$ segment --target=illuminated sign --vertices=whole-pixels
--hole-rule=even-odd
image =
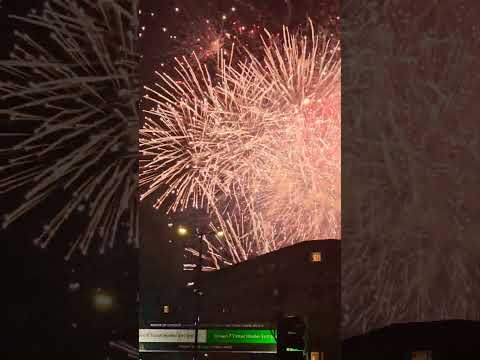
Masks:
[[[139,342],[142,343],[193,343],[195,340],[195,329],[139,329]],[[207,334],[206,330],[198,330],[198,336],[197,341],[200,343],[206,343],[207,338]]]
[[[207,343],[216,345],[219,344],[223,345],[236,344],[276,344],[275,335],[275,331],[273,330],[232,329],[224,329],[220,330],[207,330]]]
[[[199,329],[197,333],[197,345],[200,350],[211,351],[228,351],[268,353],[276,353],[276,331],[267,329],[225,329]],[[192,351],[195,345],[195,329],[139,329],[139,343],[141,352],[159,352]]]

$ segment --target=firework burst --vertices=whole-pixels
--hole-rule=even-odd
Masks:
[[[262,78],[264,87],[273,86],[268,103],[273,104],[280,112],[274,116],[283,120],[271,146],[274,156],[269,158],[275,161],[265,162],[264,171],[257,173],[250,188],[257,194],[263,193],[261,197],[254,197],[257,201],[255,206],[270,223],[280,226],[280,232],[290,242],[319,238],[338,238],[340,234],[340,66],[338,59],[338,44],[333,45],[328,41],[315,35],[312,28],[311,38],[291,35],[285,30],[281,47],[275,42],[271,45],[265,44],[265,59],[262,63],[254,61],[257,79]]]
[[[222,56],[218,72],[213,75],[197,56],[194,64],[190,64],[187,59],[179,60],[176,76],[158,73],[161,83],[147,89],[147,97],[153,104],[140,135],[140,147],[142,152],[140,186],[144,189],[142,198],[158,191],[157,208],[164,207],[168,213],[191,207],[204,209],[212,215],[212,228],[221,229],[225,236],[207,241],[208,251],[214,268],[246,260],[250,257],[307,239],[339,237],[340,193],[340,100],[340,63],[338,59],[338,44],[317,33],[311,23],[310,33],[290,33],[286,27],[282,36],[266,35],[261,56],[246,50],[243,58],[236,60],[236,55]]]
[[[47,246],[68,218],[87,218],[86,229],[72,244],[67,259],[77,248],[85,254],[94,240],[101,239],[100,252],[112,246],[122,224],[126,225],[129,243],[137,243],[136,187],[138,117],[136,104],[139,84],[136,72],[139,60],[134,47],[137,31],[137,0],[113,1],[65,1],[53,0],[46,4],[42,14],[31,13],[28,17],[18,19],[26,25],[34,25],[35,35],[16,31],[17,41],[10,60],[0,61],[0,67],[7,80],[0,83],[1,98],[6,104],[1,113],[10,129],[28,129],[22,134],[16,134],[13,148],[1,151],[7,161],[1,168],[0,193],[21,192],[25,198],[18,207],[4,216],[4,228],[41,204],[65,202],[44,226],[44,231],[34,242],[41,247]]]

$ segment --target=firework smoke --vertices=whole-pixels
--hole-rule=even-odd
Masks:
[[[207,210],[213,218],[212,227],[223,231],[224,237],[206,240],[210,260],[214,269],[226,264],[236,263],[266,252],[307,239],[338,238],[340,234],[340,78],[339,45],[316,33],[311,23],[310,32],[291,34],[286,27],[280,40],[267,32],[261,56],[247,51],[242,60],[233,56],[221,57],[219,71],[213,75],[197,56],[193,65],[185,59],[178,60],[177,75],[156,73],[162,82],[147,88],[147,97],[154,105],[147,113],[145,125],[140,134],[140,148],[142,153],[140,183],[143,198],[158,191],[156,208],[163,208],[169,213],[192,207]]]
[[[42,14],[31,13],[28,17],[18,19],[28,26],[33,25],[35,32],[29,33],[16,32],[17,42],[9,60],[0,61],[0,67],[5,80],[0,83],[1,100],[6,104],[0,112],[10,129],[28,129],[22,134],[16,134],[13,148],[2,149],[2,154],[6,161],[0,169],[0,193],[5,194],[14,192],[24,194],[23,202],[4,217],[3,227],[6,227],[26,213],[47,202],[56,204],[65,200],[61,207],[44,226],[44,231],[34,242],[41,247],[46,247],[69,218],[87,219],[86,229],[72,244],[67,259],[77,248],[85,254],[93,241],[101,239],[100,252],[113,245],[123,223],[129,243],[137,243],[137,220],[136,187],[138,115],[136,105],[139,83],[136,73],[138,60],[134,45],[137,34],[137,0],[95,1],[91,0],[71,1],[54,0],[46,3]]]
[[[220,20],[214,17],[204,18],[196,18],[190,21],[190,26],[186,29],[185,33],[180,32],[174,39],[174,43],[171,47],[172,55],[177,56],[187,55],[185,50],[188,49],[190,55],[197,58],[203,63],[209,63],[219,64],[221,55],[225,55],[234,44],[236,49],[240,49],[245,46],[251,48],[255,46],[255,40],[258,40],[258,35],[261,28],[257,25],[245,25],[239,20],[229,20],[229,23],[222,19],[220,14]],[[192,29],[196,30],[192,33]]]
[[[262,44],[259,36],[266,23],[275,23],[288,25],[293,15],[293,6],[291,1],[279,1],[281,12],[285,12],[284,22],[279,22],[278,18],[272,19],[271,11],[261,2],[249,0],[237,0],[231,1],[229,6],[217,6],[214,2],[202,3],[192,0],[181,0],[176,2],[176,6],[170,10],[169,18],[164,20],[159,34],[169,43],[162,55],[157,56],[162,59],[161,64],[173,65],[170,62],[173,57],[189,57],[193,54],[203,63],[207,63],[211,65],[218,65],[221,54],[229,51],[234,44],[236,49],[247,47],[251,50],[261,50]],[[178,28],[170,22],[173,17],[175,23],[182,22],[186,26]],[[275,31],[281,30],[278,26]]]

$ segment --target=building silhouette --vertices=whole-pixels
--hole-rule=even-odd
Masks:
[[[382,359],[397,360],[443,360],[466,359],[480,359],[480,352],[478,338],[480,331],[480,322],[476,321],[456,320],[448,321],[422,322],[393,324],[384,328],[374,330],[362,335],[352,337],[344,341],[342,345],[342,359],[346,360],[355,359],[365,359],[378,360]]]
[[[318,240],[302,242],[249,260],[218,271],[201,273],[199,284],[192,284],[182,289],[182,295],[177,297],[177,302],[169,305],[169,313],[159,312],[151,325],[173,323],[192,324],[195,315],[191,312],[199,311],[202,326],[260,326],[275,329],[279,314],[302,317],[307,325],[306,338],[306,351],[323,353],[323,360],[338,359],[340,344],[339,330],[340,312],[340,240]],[[199,308],[195,306],[195,298],[192,294],[194,288],[200,289],[202,294]]]

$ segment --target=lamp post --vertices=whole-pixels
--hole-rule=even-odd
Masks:
[[[194,360],[198,360],[198,342],[199,328],[201,305],[201,301],[200,296],[202,296],[201,287],[200,288],[201,273],[203,265],[202,259],[203,253],[203,243],[205,234],[201,233],[196,227],[195,232],[199,240],[199,254],[196,268],[197,272],[196,281],[196,310],[195,327],[194,350]]]
[[[201,298],[200,298],[203,294],[200,284],[201,280],[201,273],[203,269],[203,243],[206,239],[207,235],[214,235],[218,237],[223,237],[223,231],[218,231],[202,232],[197,226],[195,229],[195,234],[199,241],[199,255],[197,260],[196,269],[196,274],[195,287],[194,291],[196,296],[196,310],[194,326],[195,331],[194,340],[194,360],[198,360],[199,325],[200,321],[201,302]],[[177,230],[178,235],[187,236],[189,232],[187,228],[180,226]]]

